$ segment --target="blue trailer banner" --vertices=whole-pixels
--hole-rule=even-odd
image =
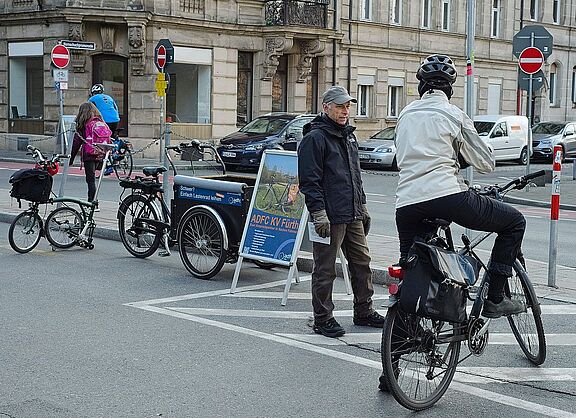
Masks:
[[[304,197],[300,192],[298,187],[297,166],[297,152],[281,151],[266,151],[263,157],[255,186],[241,244],[241,256],[288,265],[292,264],[297,256],[298,249],[295,244],[301,241],[298,234],[303,234],[302,219],[304,212]]]
[[[210,202],[235,206],[242,206],[242,195],[238,193],[225,192],[212,190],[195,187],[191,187],[179,185],[178,196],[180,198],[203,202]]]

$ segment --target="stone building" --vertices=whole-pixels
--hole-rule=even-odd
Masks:
[[[394,125],[401,108],[417,97],[417,81],[413,75],[420,61],[430,53],[443,52],[455,59],[460,76],[455,84],[454,104],[465,106],[467,1],[459,0],[0,0],[0,147],[15,148],[18,140],[54,135],[58,128],[60,104],[51,71],[50,51],[61,40],[93,42],[96,50],[71,49],[68,89],[64,91],[64,114],[75,115],[78,106],[87,99],[92,83],[102,83],[120,107],[124,132],[139,147],[160,136],[161,100],[156,93],[155,82],[158,71],[154,64],[154,49],[160,39],[169,39],[174,46],[174,63],[167,67],[170,83],[166,98],[166,114],[174,123],[174,133],[180,137],[218,139],[258,115],[274,111],[319,112],[321,92],[334,83],[347,87],[359,100],[352,119],[361,140],[383,127]],[[544,69],[549,85],[534,95],[534,117],[543,120],[576,120],[576,58],[573,28],[576,23],[576,0],[493,0],[476,2],[474,62],[473,112],[477,114],[513,114],[526,112],[526,94],[517,90],[517,62],[512,53],[512,37],[523,25],[542,24],[554,37],[554,49]],[[157,155],[159,149],[151,147],[146,151]]]

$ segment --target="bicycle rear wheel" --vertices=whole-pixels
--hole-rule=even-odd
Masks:
[[[507,296],[514,300],[521,300],[526,306],[526,312],[508,316],[508,321],[514,335],[520,347],[530,362],[536,365],[540,365],[544,363],[546,356],[546,343],[539,302],[525,270],[518,260],[513,266],[514,272],[513,277],[510,277],[505,288],[505,292]]]
[[[461,341],[450,341],[450,338],[461,334],[460,330],[451,324],[404,313],[397,304],[388,308],[385,325],[383,329],[381,350],[383,369],[383,377],[381,381],[381,388],[390,391],[399,404],[408,409],[418,411],[430,408],[441,398],[448,388],[454,375],[459,357]]]
[[[19,214],[12,222],[10,226],[8,236],[10,245],[15,252],[22,253],[27,253],[34,249],[39,243],[42,233],[42,221],[38,213],[29,210]]]
[[[221,269],[227,257],[227,252],[224,245],[225,230],[217,217],[210,211],[204,208],[197,207],[191,209],[184,215],[178,227],[178,233],[177,238],[181,259],[187,270],[196,277],[202,279],[209,279],[218,273]]]
[[[130,177],[132,173],[133,167],[133,157],[131,152],[128,147],[124,147],[119,150],[115,154],[119,159],[113,163],[113,168],[117,177],[120,179]]]
[[[70,207],[60,207],[51,212],[46,219],[45,231],[47,240],[55,247],[62,249],[70,248],[75,245],[84,226],[84,222],[82,217],[78,211]]]
[[[134,194],[126,197],[122,202],[117,213],[119,234],[122,242],[127,251],[134,256],[140,258],[145,258],[155,253],[161,243],[162,231],[158,231],[156,226],[146,221],[149,220],[158,220],[158,215],[156,210],[146,197],[138,194]]]

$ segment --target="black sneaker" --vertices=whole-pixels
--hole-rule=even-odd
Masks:
[[[527,311],[525,305],[522,301],[516,300],[512,300],[508,297],[504,297],[502,301],[498,303],[493,302],[488,299],[484,301],[484,305],[482,313],[483,317],[495,319],[504,316],[512,315],[522,313]]]
[[[378,312],[374,311],[365,317],[354,317],[352,322],[356,325],[361,326],[366,326],[378,328],[383,328],[383,326],[385,321],[385,317],[381,315]]]
[[[334,338],[340,337],[344,335],[345,331],[343,327],[339,325],[337,321],[333,318],[332,318],[323,323],[314,323],[313,327],[314,333],[321,334],[327,337]]]

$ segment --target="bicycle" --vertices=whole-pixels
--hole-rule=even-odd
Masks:
[[[138,175],[133,179],[125,179],[120,181],[120,186],[124,189],[120,198],[121,202],[117,213],[118,225],[121,241],[130,254],[139,258],[147,258],[156,252],[162,243],[164,250],[160,255],[167,256],[171,254],[170,249],[175,243],[174,233],[171,237],[171,212],[164,198],[164,190],[158,176],[168,171],[165,167],[149,167],[143,169],[144,177]],[[177,170],[168,151],[172,150],[180,155],[185,149],[192,148],[202,153],[205,149],[211,149],[217,155],[212,145],[193,140],[187,143],[166,147],[165,153],[175,175],[177,174]],[[122,200],[122,196],[126,190],[130,190],[131,194]],[[217,160],[225,174],[225,167],[221,160]]]
[[[274,210],[280,213],[289,215],[301,213],[304,205],[304,199],[298,188],[298,184],[295,177],[290,177],[285,184],[275,182],[275,177],[273,174],[268,182],[264,187],[266,192],[260,197],[258,195],[255,203],[257,209],[266,211],[267,210]]]
[[[115,146],[115,149],[111,152],[109,160],[109,171],[103,174],[108,175],[114,172],[116,176],[119,180],[123,178],[128,178],[131,176],[133,169],[133,157],[132,152],[133,148],[131,142],[125,138],[123,139],[119,137],[118,133],[124,129],[122,128],[117,128],[112,137],[112,142]]]
[[[484,272],[474,298],[470,294],[475,283],[464,286],[467,299],[474,302],[464,323],[450,323],[403,312],[398,303],[401,297],[403,271],[400,265],[389,266],[390,276],[401,280],[397,293],[392,286],[390,300],[382,335],[381,350],[383,373],[380,379],[381,389],[392,393],[397,402],[406,408],[416,411],[427,409],[434,405],[446,392],[455,374],[457,365],[472,355],[479,356],[483,353],[488,343],[490,319],[481,317],[484,300],[487,294],[489,282],[487,267],[473,249],[493,233],[485,231],[471,241],[466,235],[462,235],[463,246],[457,253],[475,258]],[[523,257],[521,253],[513,266],[513,275],[505,286],[506,297],[523,301],[527,310],[519,314],[507,316],[508,321],[517,342],[529,361],[535,365],[542,365],[546,356],[546,342],[538,299],[526,271]],[[523,189],[532,179],[544,175],[544,170],[511,180],[506,186],[487,186],[482,190],[477,188],[473,189],[479,194],[502,200],[504,195],[514,189]],[[450,251],[455,251],[449,222],[441,219],[426,220],[437,227],[435,233],[425,241]],[[460,350],[462,341],[467,344],[470,354],[460,360]]]
[[[23,254],[32,251],[38,244],[42,236],[44,236],[44,225],[39,208],[41,204],[48,202],[51,193],[52,183],[51,177],[58,173],[60,160],[70,156],[59,154],[53,154],[52,158],[48,159],[35,147],[28,145],[27,148],[29,152],[26,154],[32,156],[36,162],[35,168],[46,173],[51,179],[44,184],[39,186],[45,190],[40,190],[39,194],[34,197],[35,191],[31,190],[25,190],[18,192],[14,192],[14,185],[12,195],[19,199],[29,200],[29,205],[28,209],[17,215],[12,222],[9,228],[8,237],[11,248],[15,251]],[[14,174],[11,178],[11,183],[13,183]],[[34,185],[30,185],[27,187],[34,187]]]
[[[105,170],[109,163],[110,155],[115,147],[113,144],[99,143],[94,145],[104,150],[103,166],[100,173],[95,195],[93,201],[86,201],[81,199],[70,197],[58,197],[49,199],[49,203],[61,203],[63,206],[58,207],[51,211],[46,218],[44,229],[46,237],[53,248],[63,249],[67,249],[77,245],[83,248],[94,249],[93,238],[93,234],[96,227],[96,223],[94,219],[94,214],[98,207],[98,196]],[[74,205],[78,206],[78,210],[69,205]]]

